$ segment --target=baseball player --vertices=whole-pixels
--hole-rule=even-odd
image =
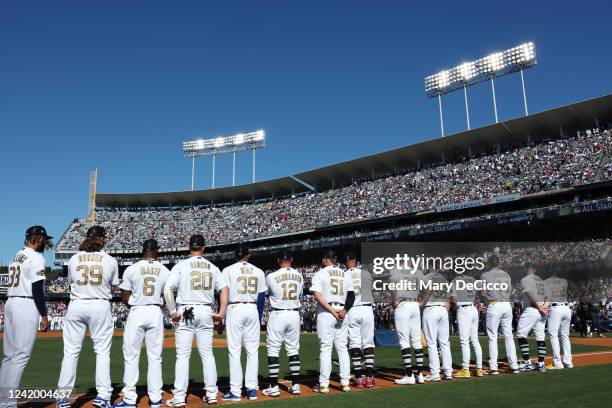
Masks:
[[[204,381],[206,393],[203,400],[210,405],[217,404],[217,375],[216,364],[213,352],[213,333],[214,325],[222,320],[226,313],[228,293],[227,285],[218,268],[203,257],[205,245],[205,238],[199,234],[190,236],[189,245],[190,257],[179,262],[172,268],[164,289],[164,295],[175,329],[176,354],[175,379],[172,399],[165,402],[168,407],[184,407],[189,379],[189,365],[194,337],[202,360]],[[219,313],[214,313],[212,309],[215,291],[220,292]],[[176,304],[173,290],[177,290]]]
[[[396,384],[405,385],[424,384],[423,368],[424,364],[424,355],[421,340],[421,313],[419,301],[420,287],[420,282],[424,280],[424,275],[421,270],[411,271],[404,269],[394,269],[391,271],[390,282],[395,285],[391,293],[391,300],[395,309],[394,318],[395,327],[398,335],[405,373],[404,377],[395,380]],[[412,361],[413,353],[416,363],[417,375],[413,376]]]
[[[47,235],[45,228],[41,226],[32,226],[25,231],[25,247],[17,253],[8,266],[9,278],[7,294],[8,298],[4,306],[4,321],[3,358],[0,370],[0,403],[4,406],[17,407],[17,400],[10,397],[9,392],[19,388],[23,372],[30,358],[38,329],[46,331],[49,326],[44,291],[45,269],[45,259],[43,254],[51,237]]]
[[[448,312],[450,292],[442,286],[449,283],[445,277],[430,266],[427,273],[424,278],[424,281],[431,285],[424,296],[423,301],[425,308],[423,314],[423,329],[427,345],[430,370],[430,374],[425,377],[425,381],[441,381],[440,371],[441,367],[444,372],[445,379],[449,380],[453,378],[452,361],[452,357],[450,349]],[[440,349],[442,360],[442,364],[440,368],[440,356],[438,353],[438,345]]]
[[[332,352],[332,346],[335,346],[340,366],[340,383],[344,392],[350,391],[349,381],[350,375],[350,360],[347,347],[348,339],[348,324],[346,314],[354,304],[355,296],[350,277],[346,276],[344,271],[336,266],[337,257],[333,250],[329,250],[324,253],[322,260],[323,268],[313,275],[310,290],[318,304],[317,309],[317,334],[320,346],[320,370],[319,383],[314,390],[323,394],[329,394],[329,382],[332,366],[331,362]]]
[[[547,324],[553,356],[553,363],[551,368],[556,369],[569,368],[573,368],[572,359],[571,344],[569,338],[572,312],[568,305],[567,291],[568,283],[566,279],[560,278],[553,274],[553,275],[544,281],[546,288],[546,292],[550,297],[551,306]],[[562,363],[559,342],[559,337],[561,338],[563,349],[563,361]]]
[[[162,396],[162,352],[164,336],[163,314],[161,310],[163,289],[170,272],[164,265],[157,261],[158,244],[156,240],[150,239],[143,242],[143,259],[127,268],[124,272],[120,287],[123,301],[128,305],[129,311],[123,337],[124,375],[123,399],[114,405],[115,408],[136,407],[137,396],[136,387],[139,376],[139,361],[143,340],[146,344],[148,364],[147,383],[150,406],[154,408],[159,408],[163,405]]]
[[[535,367],[536,370],[542,372],[546,371],[545,364],[546,345],[545,340],[545,330],[546,318],[548,314],[548,297],[546,293],[546,287],[543,280],[535,274],[536,271],[534,263],[526,263],[527,272],[526,276],[522,278],[520,283],[522,292],[524,297],[523,302],[527,307],[523,311],[518,321],[516,335],[523,358],[523,363],[518,366],[521,371],[526,371],[534,369],[530,359],[530,352],[527,338],[532,329],[536,339],[538,354],[538,361]]]
[[[296,395],[301,393],[299,384],[300,364],[299,355],[300,323],[300,296],[303,292],[303,275],[292,268],[292,257],[289,252],[283,251],[278,258],[279,269],[267,275],[266,280],[270,302],[271,310],[267,326],[267,343],[268,367],[270,386],[261,393],[265,395],[276,397],[281,396],[278,384],[280,349],[284,341],[288,357],[293,386],[289,387],[289,393]]]
[[[354,253],[350,252],[345,255],[346,269],[347,267],[346,276],[351,280],[355,295],[354,305],[347,314],[348,325],[349,347],[355,378],[355,386],[359,388],[363,387],[370,388],[374,387],[375,383],[374,376],[374,314],[372,309],[373,297],[372,293],[373,285],[372,277],[368,272],[357,267],[357,259]],[[365,379],[362,375],[362,368],[364,359],[366,368]]]
[[[240,401],[243,382],[243,374],[241,362],[241,352],[243,343],[246,350],[247,359],[244,380],[244,384],[247,390],[246,395],[249,400],[257,400],[258,378],[258,352],[260,337],[260,319],[263,309],[267,287],[265,276],[262,270],[248,262],[250,258],[250,251],[245,246],[238,246],[235,252],[236,263],[224,268],[223,275],[229,288],[229,303],[226,321],[227,336],[230,370],[230,391],[223,395],[222,401]]]
[[[71,392],[75,384],[77,364],[85,334],[89,330],[96,356],[96,382],[97,396],[91,405],[100,408],[110,408],[110,399],[112,391],[110,375],[110,351],[113,333],[113,324],[110,301],[112,297],[112,289],[119,285],[118,264],[115,259],[102,250],[106,242],[106,232],[102,226],[92,226],[87,232],[84,242],[80,245],[79,252],[71,257],[68,264],[68,280],[70,284],[70,301],[64,321],[63,339],[64,343],[64,353],[58,385],[59,389]],[[69,408],[69,399],[63,398],[57,401],[57,408]]]
[[[510,302],[510,296],[512,288],[510,276],[504,271],[498,268],[499,263],[499,259],[497,255],[491,255],[487,261],[487,267],[490,269],[482,274],[481,280],[485,281],[487,285],[482,292],[482,297],[487,301],[486,318],[486,324],[489,347],[489,375],[498,375],[498,347],[497,343],[498,331],[500,328],[504,337],[507,358],[511,371],[516,374],[520,373],[517,361],[515,345],[512,332],[512,308]]]
[[[476,291],[474,288],[475,282],[475,278],[461,274],[454,278],[451,283],[452,297],[451,301],[456,309],[457,320],[462,356],[462,370],[455,373],[455,377],[460,378],[470,378],[470,343],[474,350],[476,365],[476,376],[481,377],[484,375],[482,369],[482,349],[478,337],[478,330],[479,316],[478,311],[475,305]]]

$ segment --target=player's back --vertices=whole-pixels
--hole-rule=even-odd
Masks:
[[[225,285],[219,269],[213,264],[202,256],[193,256],[176,264],[172,269],[167,284],[172,288],[178,288],[176,300],[178,304],[212,304],[214,301],[214,296],[215,290],[220,290]]]
[[[9,278],[7,295],[10,297],[16,296],[23,297],[32,297],[32,283],[45,279],[45,260],[43,255],[29,247],[25,247],[17,253],[8,266]]]
[[[547,278],[544,282],[545,286],[551,302],[555,302],[564,303],[568,301],[567,291],[568,283],[566,279],[561,278],[554,276]]]
[[[99,299],[110,300],[112,297],[112,286],[119,286],[118,269],[118,264],[116,260],[104,251],[90,252],[81,251],[70,258],[68,265],[68,280],[70,283],[70,299]]]
[[[448,280],[444,276],[438,272],[432,272],[425,275],[424,280],[430,283],[429,289],[431,290],[431,294],[428,300],[427,304],[430,305],[440,304],[444,304],[449,300],[450,294],[447,289],[441,285],[447,284]]]
[[[483,292],[484,298],[489,302],[509,302],[512,288],[510,275],[504,271],[498,268],[494,268],[482,274],[481,279],[487,283],[487,285]]]
[[[401,284],[401,289],[395,289],[394,291],[397,302],[406,301],[415,301],[418,299],[421,289],[420,285],[424,279],[424,275],[422,271],[418,269],[413,271],[406,269],[393,269],[391,272],[390,281],[396,284]]]
[[[310,288],[310,292],[319,292],[327,303],[332,304],[344,304],[348,291],[352,289],[352,283],[350,277],[346,275],[345,271],[334,265],[330,265],[325,267],[317,272],[312,279],[312,284]],[[322,306],[318,305],[318,311],[320,312],[324,310]]]
[[[537,275],[533,274],[529,274],[522,278],[520,283],[522,288],[523,295],[523,302],[528,305],[531,303],[531,299],[527,295],[527,291],[532,295],[536,302],[540,303],[544,302],[546,295],[545,285],[543,279]]]
[[[266,280],[271,306],[276,309],[295,309],[300,308],[300,296],[303,291],[303,275],[291,267],[286,267],[278,270],[267,275]]]
[[[257,302],[259,293],[266,291],[266,280],[264,272],[259,268],[245,261],[239,261],[223,269],[222,274],[229,289],[229,302],[234,303],[238,302],[245,303]]]
[[[169,270],[157,260],[141,260],[130,266],[124,272],[122,282],[120,288],[131,291],[131,295],[128,303],[130,306],[161,305],[164,286],[169,275]]]
[[[473,303],[476,298],[476,290],[474,287],[476,280],[475,278],[470,276],[461,274],[455,277],[451,282],[451,289],[452,295],[458,303],[462,304],[469,303]]]
[[[355,295],[355,305],[370,304],[373,302],[373,280],[368,271],[357,267],[355,268],[351,268],[346,271],[346,276],[351,280]]]

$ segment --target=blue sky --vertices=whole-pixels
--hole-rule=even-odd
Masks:
[[[228,1],[220,2],[88,1],[55,1],[4,1],[0,6],[0,131],[2,155],[0,162],[0,263],[6,264],[22,243],[23,232],[30,224],[44,224],[58,239],[73,218],[86,215],[89,170],[99,167],[99,192],[184,190],[190,187],[190,162],[181,156],[180,142],[191,138],[210,137],[266,128],[270,145],[258,154],[258,180],[274,178],[428,139],[439,135],[438,105],[424,96],[423,76],[530,40],[536,43],[539,65],[525,74],[531,112],[609,93],[612,89],[610,40],[612,27],[606,20],[612,13],[610,2],[510,2],[436,2],[436,7],[410,4],[405,1]],[[497,80],[499,114],[502,121],[522,114],[519,76],[514,74]],[[493,121],[490,87],[484,84],[469,89],[473,128]],[[447,134],[465,129],[462,93],[444,97]],[[198,161],[196,187],[208,188],[210,184],[210,160]],[[218,160],[217,185],[231,184],[230,156]],[[250,156],[246,153],[238,155],[238,183],[250,182]]]

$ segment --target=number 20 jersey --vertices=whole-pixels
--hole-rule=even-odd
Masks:
[[[278,309],[295,309],[300,308],[300,296],[303,292],[303,276],[299,272],[292,268],[282,268],[267,275],[266,279],[271,307]]]
[[[199,256],[193,256],[176,264],[172,269],[166,284],[172,289],[178,288],[176,302],[181,305],[190,304],[212,304],[214,301],[214,291],[220,291],[223,287],[227,286],[218,268],[203,257]]]
[[[104,251],[92,252],[81,251],[70,258],[68,265],[68,280],[70,283],[70,299],[105,299],[110,300],[112,297],[112,286],[119,285],[118,271],[119,271],[117,260]]]
[[[257,301],[259,293],[267,291],[265,276],[262,270],[250,263],[241,261],[224,268],[222,274],[229,288],[229,303],[243,302],[248,303]]]

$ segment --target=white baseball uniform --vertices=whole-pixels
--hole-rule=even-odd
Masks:
[[[476,296],[476,291],[474,288],[475,278],[464,275],[459,275],[451,281],[452,289],[452,295],[457,304],[457,321],[461,346],[462,356],[462,368],[469,371],[470,359],[470,343],[474,350],[477,369],[482,369],[482,349],[478,337],[478,326],[479,320],[478,311],[474,304]]]
[[[161,310],[163,290],[170,271],[162,264],[155,260],[142,260],[125,269],[120,289],[132,292],[128,304],[130,308],[124,331],[123,342],[123,350],[125,365],[124,377],[123,398],[127,403],[135,404],[137,400],[136,386],[139,376],[139,361],[142,345],[144,340],[147,348],[147,383],[149,399],[153,402],[162,401],[162,354],[164,335],[163,314]]]
[[[371,275],[366,271],[359,268],[351,268],[346,271],[346,276],[351,279],[355,295],[355,301],[353,306],[349,311],[347,315],[348,323],[349,349],[360,348],[358,349],[375,348],[374,337],[374,314],[372,308],[373,299],[372,292],[373,281]]]
[[[516,336],[520,338],[527,338],[530,332],[533,330],[536,341],[545,341],[545,332],[546,316],[541,315],[539,311],[532,305],[527,293],[530,293],[540,305],[543,305],[546,295],[546,290],[544,282],[539,276],[534,274],[527,275],[521,279],[521,291],[523,295],[523,303],[527,305],[521,314],[517,324]]]
[[[348,385],[350,377],[350,359],[347,346],[348,340],[348,319],[339,320],[320,305],[317,305],[317,334],[320,345],[320,370],[319,383],[321,387],[328,387],[332,366],[331,361],[333,345],[336,349],[340,365],[340,381],[342,385]],[[343,270],[334,265],[319,270],[313,277],[310,291],[320,293],[325,301],[333,308],[339,310],[343,310],[348,292],[353,290],[352,281]]]
[[[553,357],[553,365],[556,367],[563,367],[563,363],[567,365],[572,364],[572,356],[570,339],[569,339],[571,320],[571,311],[568,305],[567,291],[568,283],[566,279],[553,276],[544,281],[551,301],[551,307],[548,319],[548,331],[550,339]],[[559,338],[561,338],[563,349],[563,362],[561,358]]]
[[[299,310],[301,305],[299,296],[303,293],[303,278],[302,274],[292,268],[282,268],[267,275],[266,279],[271,309],[267,325],[267,351],[268,357],[279,357],[280,349],[284,341],[288,356],[298,355],[299,351],[300,327],[300,315]]]
[[[395,309],[394,317],[395,327],[397,331],[401,350],[412,348],[415,350],[422,349],[421,336],[421,312],[417,301],[420,293],[420,283],[424,278],[424,273],[420,270],[416,270],[414,274],[411,271],[403,269],[393,269],[391,273],[390,281],[395,284],[402,284],[404,288],[395,290],[394,294],[395,298],[398,303]]]
[[[495,268],[483,273],[481,277],[488,284],[498,284],[500,289],[496,289],[491,286],[483,291],[483,295],[488,304],[486,314],[486,322],[489,347],[489,367],[491,371],[497,371],[498,367],[498,346],[497,344],[498,332],[500,328],[504,337],[507,359],[512,370],[518,370],[518,365],[516,352],[516,348],[512,332],[512,307],[510,303],[510,294],[512,289],[510,276],[504,271],[498,268]],[[507,289],[503,290],[501,285]]]
[[[265,275],[262,270],[247,262],[240,261],[223,269],[223,276],[229,288],[229,303],[226,320],[228,349],[229,353],[230,373],[230,390],[235,395],[240,397],[243,383],[243,374],[241,362],[241,351],[243,342],[246,351],[247,359],[244,377],[244,384],[247,390],[258,390],[258,352],[260,337],[260,324],[257,303],[259,294],[267,290]]]
[[[38,328],[40,315],[32,297],[32,283],[45,279],[45,260],[43,254],[27,247],[17,253],[8,266],[9,273],[8,296],[4,309],[4,322],[3,355],[2,365],[0,369],[0,403],[5,406],[18,406],[15,399],[9,400],[8,390],[19,388],[23,372],[30,358],[35,341]]]
[[[112,286],[119,285],[117,261],[104,251],[92,252],[81,251],[70,258],[68,265],[68,280],[70,284],[70,301],[64,321],[63,339],[64,343],[64,353],[58,385],[59,389],[72,391],[74,385],[78,360],[85,334],[89,330],[94,346],[94,351],[96,355],[96,368],[95,379],[98,396],[106,400],[110,399],[112,391],[110,375],[110,351],[113,333],[113,325],[110,301],[112,297]]]
[[[437,272],[434,272],[426,274],[423,280],[432,284],[432,292],[423,312],[423,330],[427,344],[430,370],[431,376],[438,376],[441,368],[447,376],[452,376],[452,357],[450,349],[449,332],[449,323],[448,312],[446,307],[450,294],[448,291],[435,285],[448,284],[448,282],[444,276]],[[442,364],[440,368],[440,358],[438,352],[438,346],[439,346],[442,358]]]
[[[175,331],[176,351],[175,381],[173,392],[173,400],[181,402],[185,401],[189,379],[189,363],[192,350],[192,343],[195,338],[199,353],[202,361],[204,382],[207,395],[218,394],[216,364],[213,352],[213,334],[214,324],[212,318],[213,311],[214,293],[227,286],[218,268],[202,256],[193,256],[176,264],[172,269],[166,283],[166,287],[177,290],[177,296],[176,300],[178,311],[182,313],[186,307],[193,307],[194,318],[191,322],[181,319]]]

